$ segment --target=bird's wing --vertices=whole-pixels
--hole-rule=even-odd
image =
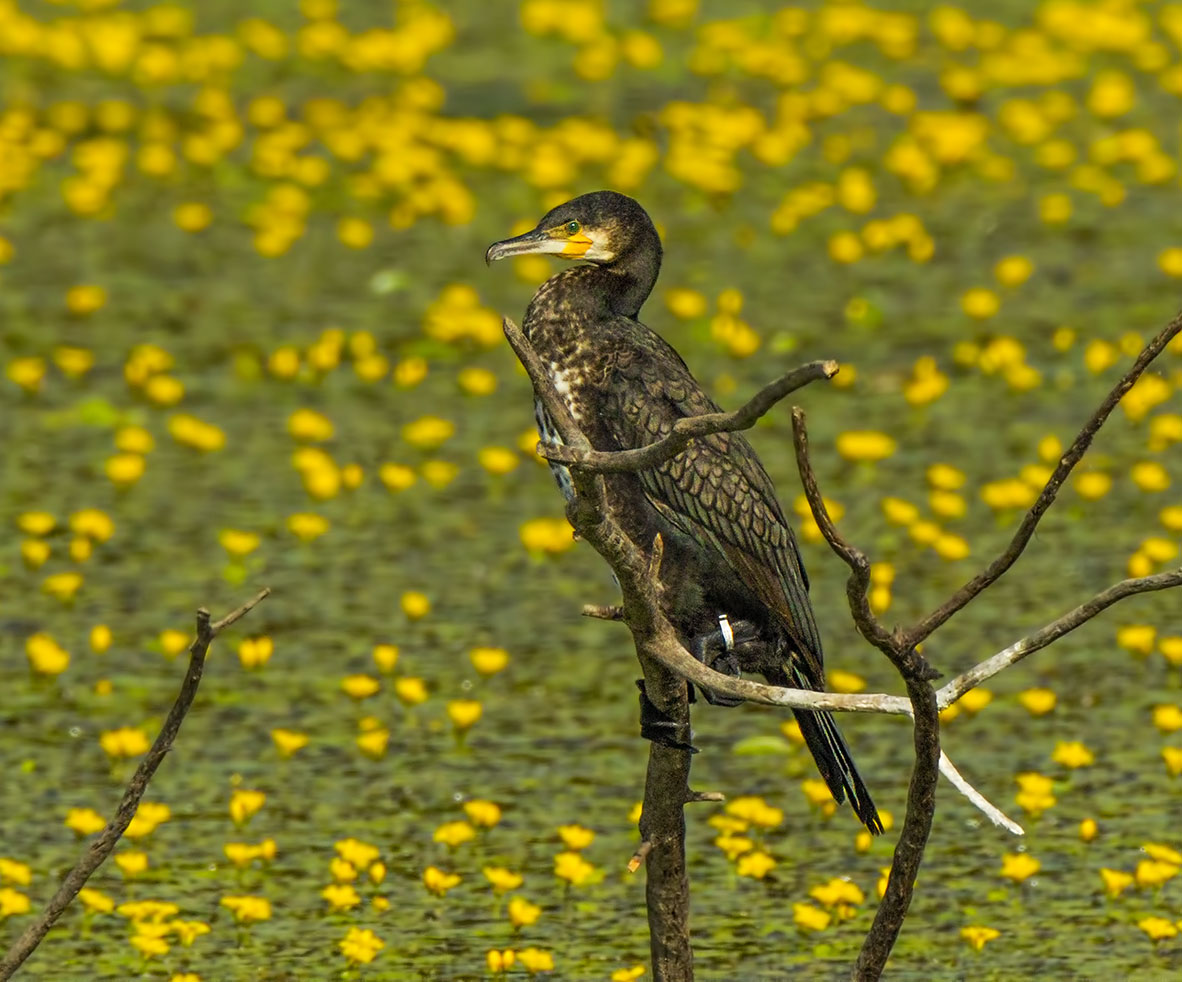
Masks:
[[[797,650],[815,687],[823,686],[822,647],[808,593],[808,582],[793,533],[776,498],[773,484],[748,441],[740,433],[723,433],[696,440],[690,449],[656,468],[638,474],[647,497],[667,520],[698,540],[711,543],[758,598],[777,614]],[[603,421],[621,448],[636,448],[667,436],[678,419],[720,411],[718,406],[706,395],[673,348],[642,326],[643,335],[618,351],[609,390],[613,401]]]

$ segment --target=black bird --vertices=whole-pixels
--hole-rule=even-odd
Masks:
[[[770,684],[823,690],[822,644],[808,594],[808,581],[794,537],[769,477],[752,447],[739,432],[701,438],[666,464],[634,474],[606,475],[608,499],[612,512],[635,543],[647,550],[659,532],[665,543],[662,577],[668,617],[695,655],[717,670],[735,674],[744,669],[759,671]],[[549,212],[531,232],[489,246],[486,262],[539,252],[588,263],[559,272],[541,285],[526,311],[522,328],[592,446],[601,452],[641,447],[666,435],[678,419],[718,411],[675,350],[637,318],[656,281],[663,253],[659,236],[647,212],[634,199],[610,190],[581,195]],[[836,801],[848,799],[861,821],[873,832],[882,832],[881,820],[830,713],[794,711],[805,740]],[[543,441],[560,442],[560,436],[537,401],[537,420]],[[567,468],[551,464],[567,499],[574,493]],[[706,691],[709,701],[734,704]]]

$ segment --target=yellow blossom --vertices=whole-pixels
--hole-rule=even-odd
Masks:
[[[239,643],[238,650],[239,661],[243,668],[250,670],[260,668],[266,664],[272,656],[274,649],[273,640],[268,636],[261,636],[256,638],[246,638]]]
[[[360,905],[361,899],[355,888],[350,884],[332,883],[321,890],[321,897],[326,900],[334,912],[348,910]]]
[[[886,434],[875,431],[849,431],[839,434],[836,443],[837,453],[849,461],[875,461],[884,459],[893,455],[897,448],[896,442]]]
[[[83,904],[87,911],[93,913],[111,913],[115,908],[114,899],[96,889],[85,887],[78,892],[78,898]]]
[[[112,758],[121,758],[137,756],[147,752],[150,746],[147,735],[139,728],[125,726],[109,731],[105,731],[100,734],[100,744],[107,755]]]
[[[373,647],[372,656],[377,669],[385,673],[391,672],[396,665],[400,654],[398,646],[391,644],[378,644]]]
[[[463,808],[470,821],[475,825],[491,828],[500,822],[502,811],[500,806],[491,801],[479,799],[473,799],[464,803]]]
[[[39,632],[26,639],[26,653],[31,670],[38,674],[52,676],[60,675],[69,668],[70,658],[69,653],[59,645],[57,641],[45,632]]]
[[[117,853],[114,859],[125,877],[134,877],[145,871],[148,867],[148,858],[145,853],[137,851],[130,851]]]
[[[1057,699],[1055,694],[1052,690],[1044,688],[1032,688],[1020,693],[1018,699],[1031,715],[1038,716],[1046,715],[1054,709]]]
[[[477,647],[470,651],[469,656],[473,666],[478,673],[487,677],[498,673],[506,667],[509,661],[508,652],[501,648],[491,647]]]
[[[481,717],[483,710],[482,704],[476,700],[465,699],[463,700],[450,700],[446,706],[446,711],[456,731],[461,734],[471,728]]]
[[[523,882],[523,878],[520,874],[503,867],[495,867],[485,866],[482,871],[492,886],[495,893],[499,895],[517,889]]]
[[[394,684],[395,695],[404,705],[411,706],[417,705],[425,701],[428,697],[426,685],[422,678],[405,676],[395,679]]]
[[[431,608],[430,600],[425,594],[415,591],[408,591],[403,594],[400,601],[403,612],[411,621],[421,619],[429,613]]]
[[[80,836],[88,836],[105,828],[107,823],[105,819],[96,811],[90,808],[70,808],[67,812],[64,824]]]
[[[1036,873],[1040,870],[1041,864],[1038,860],[1026,853],[1008,854],[1003,856],[1001,874],[1005,878],[1011,879],[1014,883],[1020,883]]]
[[[1178,864],[1155,859],[1148,859],[1139,861],[1134,874],[1137,885],[1141,887],[1155,887],[1160,886],[1175,876],[1181,868]]]
[[[460,883],[462,878],[459,874],[447,873],[431,865],[424,871],[422,879],[425,886],[429,891],[441,897]]]
[[[978,951],[982,950],[986,943],[999,937],[1001,933],[996,929],[986,926],[975,925],[961,928],[960,935],[973,949]]]
[[[1171,920],[1157,916],[1151,916],[1137,920],[1137,927],[1147,934],[1151,940],[1156,941],[1174,938],[1178,933],[1178,926]]]
[[[1098,834],[1099,830],[1098,824],[1094,819],[1088,818],[1081,821],[1078,831],[1081,841],[1085,842],[1090,842],[1094,840]]]
[[[232,794],[229,805],[229,814],[235,825],[243,825],[264,806],[266,798],[265,793],[257,790],[235,789]]]
[[[309,738],[304,733],[282,728],[276,728],[269,731],[272,739],[281,757],[286,759],[291,757],[297,752],[308,744]]]
[[[522,543],[529,552],[536,555],[547,554],[552,555],[562,553],[573,547],[574,541],[570,526],[565,518],[538,518],[522,523],[519,532]]]
[[[775,861],[768,853],[761,851],[753,851],[739,857],[736,867],[736,871],[739,876],[746,876],[758,879],[764,878],[776,865]]]
[[[552,953],[531,947],[516,951],[517,960],[525,967],[530,974],[536,974],[542,972],[552,972],[555,968],[555,962]]]
[[[519,896],[514,896],[508,902],[507,913],[512,926],[516,929],[534,924],[542,914],[542,908]]]
[[[578,824],[566,824],[558,827],[558,833],[567,849],[575,851],[581,850],[589,846],[594,839],[595,835],[594,831]]]
[[[583,885],[596,871],[594,866],[582,858],[578,852],[565,851],[555,855],[554,870],[556,876],[567,881],[576,886]]]
[[[973,288],[962,294],[961,305],[964,312],[974,319],[983,320],[993,317],[998,311],[1000,307],[1000,301],[994,292],[985,288]]]
[[[345,937],[337,944],[342,953],[348,961],[354,964],[367,964],[373,961],[380,951],[384,948],[385,944],[372,930],[351,927]]]
[[[222,896],[220,904],[230,910],[239,923],[247,923],[270,919],[272,912],[271,904],[266,898],[255,896],[231,896]]]
[[[1082,742],[1076,741],[1067,742],[1061,741],[1056,744],[1052,757],[1054,761],[1070,769],[1074,769],[1094,764],[1094,754]]]
[[[433,840],[443,844],[453,849],[476,838],[476,831],[467,821],[451,821],[438,826],[433,833]]]
[[[805,903],[793,903],[793,921],[801,929],[807,931],[821,931],[828,927],[832,919],[829,913],[811,904]]]
[[[341,682],[341,689],[351,698],[359,701],[374,695],[381,689],[381,681],[371,676],[363,674],[355,674],[344,677]]]

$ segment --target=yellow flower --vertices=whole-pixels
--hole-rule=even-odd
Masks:
[[[1056,695],[1052,690],[1044,688],[1033,688],[1018,694],[1019,701],[1032,715],[1037,716],[1045,715],[1054,709],[1057,699]]]
[[[69,667],[70,655],[48,633],[39,632],[26,639],[26,652],[31,670],[38,674],[54,676],[62,674]]]
[[[359,701],[375,694],[380,690],[381,684],[379,680],[371,676],[363,674],[355,674],[344,677],[341,682],[341,688],[349,697]]]
[[[501,648],[489,647],[477,647],[470,650],[470,659],[475,670],[483,676],[487,677],[498,673],[506,667],[509,661],[508,652]]]
[[[395,385],[401,388],[411,388],[419,384],[426,376],[428,372],[428,364],[424,358],[415,356],[406,359],[395,365],[392,375]]]
[[[272,639],[268,636],[259,636],[261,637],[243,639],[238,646],[239,661],[243,668],[250,670],[260,668],[268,662],[273,653],[274,647]]]
[[[884,459],[894,454],[897,448],[896,440],[879,431],[846,431],[837,436],[836,447],[838,454],[850,461],[875,461]]]
[[[369,964],[386,945],[372,930],[352,927],[338,945],[342,953],[349,962],[356,964]]]
[[[974,319],[985,320],[996,315],[1000,307],[999,297],[992,291],[985,288],[974,288],[965,292],[961,298],[961,305],[964,312]]]
[[[577,824],[569,824],[558,827],[558,832],[564,844],[568,850],[579,851],[589,846],[594,839],[595,835],[594,831],[590,829]]]
[[[27,392],[38,392],[47,369],[44,360],[37,357],[24,357],[11,360],[6,367],[6,374],[9,379]]]
[[[168,925],[171,931],[177,935],[178,942],[187,947],[198,937],[211,932],[211,927],[206,922],[195,920],[188,921],[182,920],[172,920]],[[195,982],[200,982],[197,976],[189,972],[189,978]],[[174,976],[171,982],[176,982],[178,976]]]
[[[502,812],[500,806],[493,802],[480,799],[473,799],[464,803],[463,808],[469,819],[475,825],[491,828],[500,822]]]
[[[272,739],[281,757],[285,759],[289,758],[308,744],[309,738],[305,734],[295,731],[282,728],[276,728],[269,731]]]
[[[481,449],[478,454],[478,459],[482,468],[489,473],[496,476],[501,476],[509,473],[516,469],[520,462],[520,459],[516,452],[509,448],[497,446],[489,446]]]
[[[687,288],[674,288],[665,292],[664,299],[667,307],[674,316],[680,319],[691,319],[703,316],[707,308],[707,298],[699,291]]]
[[[380,759],[385,755],[388,745],[390,734],[389,729],[379,727],[359,734],[355,741],[358,747],[365,755],[374,759]]]
[[[502,974],[510,969],[516,961],[516,952],[512,949],[501,950],[491,949],[486,954],[486,962],[490,972],[497,974]]]
[[[482,704],[475,700],[452,700],[447,703],[446,710],[448,715],[451,720],[456,731],[461,734],[471,728],[481,717],[483,710]]]
[[[1081,840],[1086,843],[1093,841],[1099,833],[1098,823],[1094,819],[1088,818],[1080,822],[1078,833]]]
[[[334,842],[334,849],[341,859],[355,868],[365,868],[376,862],[380,854],[380,850],[374,845],[352,838],[348,838]]]
[[[417,476],[412,468],[402,465],[391,463],[385,463],[379,469],[379,478],[386,487],[392,492],[400,491],[410,487],[416,482]]]
[[[522,543],[529,552],[536,555],[547,554],[554,555],[564,552],[573,547],[574,541],[570,525],[565,518],[538,518],[527,521],[521,525],[519,532]]]
[[[145,958],[162,957],[170,951],[170,945],[162,938],[150,934],[138,933],[131,937],[130,942]]]
[[[1142,847],[1143,851],[1153,860],[1182,867],[1182,853],[1170,846],[1159,843],[1145,843]]]
[[[986,943],[999,937],[1001,933],[996,929],[985,926],[975,925],[962,928],[959,935],[975,950],[981,951]]]
[[[1132,874],[1107,868],[1101,868],[1099,872],[1104,883],[1106,892],[1111,897],[1117,897],[1135,882]]]
[[[198,202],[185,202],[176,206],[173,211],[173,221],[181,230],[192,233],[202,231],[210,225],[213,217],[212,212],[208,205]]]
[[[516,929],[534,924],[542,914],[542,908],[519,896],[514,896],[509,900],[507,911],[512,926]]]
[[[535,948],[531,947],[517,951],[516,957],[531,975],[542,972],[552,972],[555,968],[555,962],[552,954]]]
[[[807,931],[821,931],[828,927],[832,919],[829,913],[811,904],[805,903],[793,903],[793,921],[801,929]]]
[[[486,369],[478,367],[469,367],[460,371],[457,380],[459,387],[464,393],[474,396],[483,396],[492,394],[497,388],[497,379],[494,373]]]
[[[429,598],[423,593],[416,591],[403,592],[400,603],[404,613],[411,621],[423,619],[430,612],[431,606]]]
[[[1039,871],[1041,864],[1038,860],[1026,853],[1007,854],[1003,857],[1001,875],[1018,883],[1022,882]]]
[[[838,669],[828,672],[828,687],[831,691],[839,693],[857,693],[865,690],[866,682],[863,678],[853,673]]]
[[[142,477],[146,465],[144,457],[137,454],[117,454],[107,459],[105,471],[110,481],[118,487],[122,488],[129,487],[134,484]]]
[[[257,790],[237,789],[232,793],[229,805],[229,814],[234,824],[239,826],[243,825],[265,805],[266,793]]]
[[[1077,493],[1086,500],[1096,500],[1107,494],[1113,484],[1110,476],[1104,473],[1092,471],[1078,474],[1074,481],[1074,486]]]
[[[714,840],[714,844],[723,851],[728,860],[733,861],[743,854],[755,848],[755,844],[750,838],[725,832]]]
[[[453,849],[475,838],[476,834],[475,830],[468,822],[460,820],[445,823],[436,828],[433,835],[433,840],[441,843]]]
[[[1133,465],[1130,474],[1135,484],[1144,492],[1153,493],[1165,490],[1171,485],[1170,476],[1163,466],[1157,461],[1144,461]]]
[[[433,416],[425,416],[415,421],[407,424],[402,429],[403,440],[420,449],[427,450],[436,449],[448,440],[455,433],[455,424],[447,420]]]
[[[314,513],[294,513],[288,517],[287,524],[288,530],[303,542],[310,542],[323,535],[330,529],[330,523],[326,518]]]
[[[636,965],[629,968],[625,968],[619,969],[613,972],[610,978],[612,982],[633,982],[641,976],[645,974],[645,967],[642,965]]]
[[[910,526],[918,520],[919,511],[916,506],[902,499],[893,497],[882,498],[881,506],[886,519],[893,524],[904,526]]]
[[[1054,761],[1070,769],[1075,769],[1094,764],[1094,754],[1082,742],[1076,741],[1067,742],[1061,741],[1056,744],[1052,757]]]
[[[740,857],[737,862],[736,871],[739,876],[746,876],[758,879],[764,878],[776,865],[775,861],[768,853],[761,851],[752,851]]]
[[[1182,748],[1171,747],[1167,746],[1162,748],[1162,756],[1169,774],[1176,777],[1182,774]]]
[[[326,900],[334,912],[344,911],[360,905],[361,899],[355,888],[350,884],[333,883],[325,887],[321,892],[322,898]]]
[[[1040,200],[1038,209],[1040,220],[1046,225],[1058,225],[1066,223],[1071,217],[1073,210],[1073,205],[1071,197],[1064,193],[1054,193],[1043,196]]]
[[[272,915],[272,909],[270,903],[266,898],[255,896],[225,896],[220,899],[220,904],[232,912],[237,922],[246,923],[270,919]]]
[[[576,886],[583,885],[596,871],[594,866],[582,858],[578,852],[565,851],[555,855],[554,871],[556,876],[567,881]]]
[[[985,708],[993,699],[992,691],[978,687],[969,690],[960,699],[957,704],[968,713],[973,714]]]
[[[1004,286],[1015,287],[1020,285],[1030,278],[1034,269],[1033,263],[1026,257],[1018,255],[1006,257],[998,262],[994,268],[994,274],[999,283]]]
[[[149,740],[143,730],[138,728],[125,726],[109,731],[105,731],[100,734],[100,744],[105,753],[112,758],[123,758],[137,756],[147,752],[150,746]]]
[[[106,820],[96,811],[90,808],[70,808],[63,823],[81,837],[88,836],[102,830],[107,824]]]
[[[78,898],[83,904],[87,911],[93,913],[111,913],[116,908],[113,899],[96,889],[85,887],[78,892]]]
[[[1137,885],[1141,887],[1155,887],[1160,886],[1177,875],[1180,869],[1178,864],[1155,859],[1148,859],[1139,862],[1134,874]]]
[[[67,309],[72,313],[78,315],[87,315],[100,309],[106,304],[107,296],[106,290],[100,286],[88,284],[74,286],[67,291],[66,300]]]
[[[70,520],[70,527],[77,535],[86,537],[96,542],[105,542],[110,539],[114,531],[114,523],[107,514],[97,509],[83,509],[71,515]]]
[[[1178,928],[1172,920],[1156,916],[1150,916],[1137,921],[1137,927],[1147,934],[1151,940],[1156,941],[1172,938],[1178,934]]]
[[[462,878],[459,874],[447,873],[431,865],[424,871],[422,879],[425,887],[431,892],[441,897],[460,883]]]
[[[436,488],[443,488],[452,482],[458,474],[458,466],[450,462],[439,460],[430,460],[424,462],[421,468],[422,475],[428,484]]]
[[[492,886],[495,893],[499,895],[516,889],[522,885],[524,879],[520,874],[503,867],[493,867],[485,866],[482,871]],[[514,923],[515,927],[520,925]]]
[[[379,644],[374,646],[372,653],[373,660],[378,669],[385,673],[391,672],[396,665],[399,658],[399,648],[392,644]]]
[[[1118,645],[1125,650],[1138,655],[1147,656],[1153,652],[1156,638],[1156,631],[1155,626],[1136,624],[1134,625],[1125,625],[1118,629],[1116,637]]]
[[[428,694],[425,682],[422,678],[405,676],[397,678],[394,682],[394,689],[396,697],[406,706],[412,706],[420,704],[428,699]]]
[[[31,882],[32,872],[31,868],[28,864],[7,858],[0,857],[0,881],[26,886]]]
[[[336,228],[338,239],[349,248],[358,249],[364,249],[370,245],[374,236],[373,227],[363,219],[355,217],[345,217],[339,221]]]
[[[56,520],[53,515],[47,512],[27,512],[18,516],[16,523],[19,529],[27,535],[36,536],[46,536],[56,528]]]
[[[288,430],[293,439],[309,442],[321,442],[329,440],[334,436],[335,429],[333,423],[327,417],[320,413],[309,409],[300,409],[293,412],[288,418]]]
[[[179,414],[169,418],[168,427],[170,434],[177,443],[202,452],[210,452],[222,449],[225,444],[225,434],[220,428],[189,415]]]
[[[116,863],[125,877],[134,877],[145,871],[148,867],[148,858],[145,853],[137,851],[119,852],[115,857]]]

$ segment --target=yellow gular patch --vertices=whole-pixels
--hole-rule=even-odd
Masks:
[[[566,258],[582,258],[593,244],[593,240],[589,236],[581,232],[568,238],[560,254],[560,255]]]

